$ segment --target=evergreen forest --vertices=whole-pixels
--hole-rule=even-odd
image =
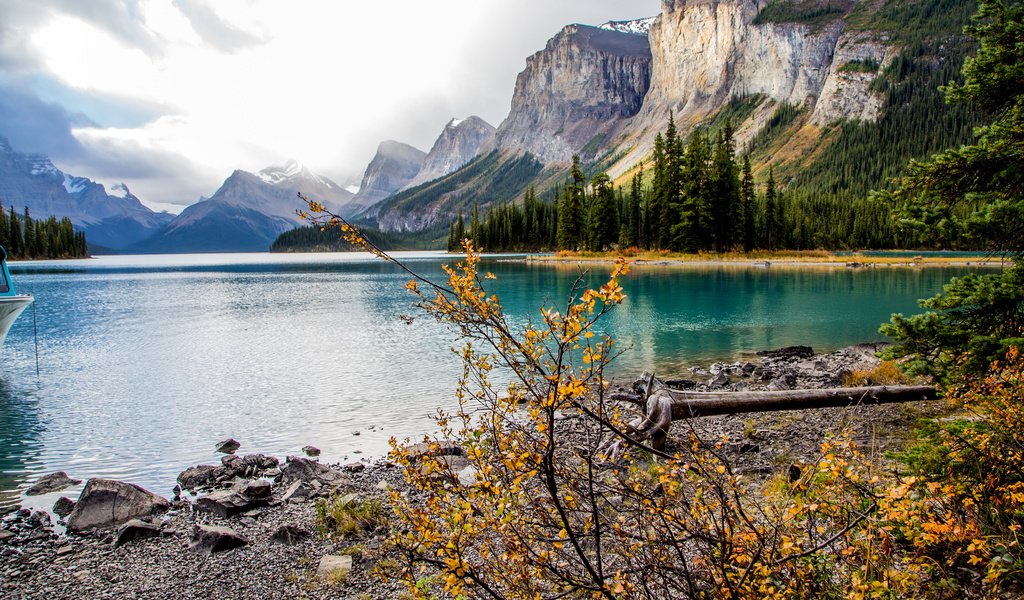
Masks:
[[[66,217],[59,220],[52,216],[44,220],[36,220],[32,218],[27,206],[20,217],[13,207],[7,213],[0,204],[0,245],[6,249],[9,258],[18,259],[52,259],[89,257],[89,249],[84,232],[74,232],[71,220]]]

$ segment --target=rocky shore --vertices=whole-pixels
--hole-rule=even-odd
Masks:
[[[373,463],[321,465],[316,448],[306,447],[306,455],[281,459],[257,454],[236,456],[237,445],[228,443],[221,464],[194,466],[182,472],[170,501],[128,483],[91,479],[77,500],[61,497],[52,513],[22,509],[0,518],[0,597],[12,598],[397,598],[402,588],[390,578],[372,575],[373,568],[393,566],[396,558],[378,553],[386,533],[386,523],[342,536],[325,536],[318,529],[317,500],[330,497],[354,504],[383,503],[390,489],[404,490],[402,471],[383,459]],[[869,406],[704,418],[673,426],[675,436],[687,435],[692,428],[707,439],[729,438],[727,453],[739,471],[754,477],[767,477],[815,456],[826,433],[849,423],[860,445],[877,455],[905,444],[918,420],[943,410],[939,401],[899,405]],[[810,348],[798,347],[763,353],[757,360],[696,367],[668,378],[670,385],[684,389],[713,390],[793,389],[834,387],[870,373],[878,364],[876,344],[862,344],[826,354],[814,354]],[[34,486],[40,492],[64,489],[74,481],[62,472],[45,477]],[[570,436],[576,416],[567,415],[562,425]]]

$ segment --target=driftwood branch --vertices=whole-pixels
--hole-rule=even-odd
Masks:
[[[663,449],[672,421],[718,415],[810,409],[933,400],[939,396],[936,388],[929,386],[881,386],[774,391],[720,392],[694,392],[671,389],[652,374],[644,373],[643,394],[636,398],[622,398],[639,401],[644,406],[644,416],[634,420],[625,429],[637,441],[650,441],[651,448]],[[611,456],[618,456],[624,448],[621,439],[610,448]]]

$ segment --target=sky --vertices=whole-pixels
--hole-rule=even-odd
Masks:
[[[394,139],[428,151],[448,120],[476,114],[497,127],[508,113],[516,77],[527,59],[568,23],[595,24],[658,15],[660,0],[391,0],[387,1],[303,0],[0,0],[0,132],[18,152],[46,153],[61,170],[109,185],[123,181],[149,206],[174,212],[212,193],[234,169],[253,171],[294,159],[341,184],[356,183],[380,141]]]

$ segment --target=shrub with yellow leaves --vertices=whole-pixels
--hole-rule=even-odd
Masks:
[[[337,226],[349,241],[405,269],[411,277],[407,287],[427,314],[461,334],[463,370],[455,392],[458,408],[438,415],[439,434],[416,443],[392,441],[392,459],[402,466],[411,491],[391,493],[392,529],[388,548],[404,557],[400,576],[416,598],[871,598],[910,597],[934,589],[926,558],[943,556],[949,567],[980,561],[992,583],[1015,575],[1019,556],[1003,534],[1015,534],[1024,494],[1020,486],[1020,454],[1013,454],[1005,469],[977,470],[978,487],[970,479],[893,481],[867,459],[845,431],[826,437],[819,455],[804,463],[797,477],[782,476],[770,486],[746,479],[725,459],[726,440],[707,441],[693,429],[667,453],[629,437],[628,418],[608,397],[605,370],[619,350],[614,340],[598,331],[600,319],[625,299],[619,279],[629,272],[626,262],[619,258],[605,284],[589,290],[578,277],[562,307],[543,306],[534,320],[514,327],[497,296],[487,293],[477,250],[466,240],[464,260],[444,268],[446,281],[437,283],[419,275],[368,242],[345,220],[310,201],[308,218],[325,227]],[[980,426],[950,445],[950,464],[969,471],[992,453],[1009,453],[1015,439]],[[1017,422],[1024,436],[1024,418],[1008,399],[1000,405],[985,400],[985,411]],[[1005,369],[996,381],[965,395],[965,406],[993,397],[1007,382]],[[981,515],[981,508],[992,494],[999,495],[998,510]],[[615,441],[627,450],[614,461],[604,451]]]

